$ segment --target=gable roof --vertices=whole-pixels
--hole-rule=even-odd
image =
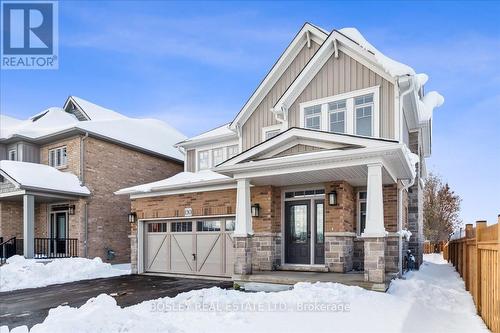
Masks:
[[[75,106],[86,119],[84,120],[109,120],[126,119],[127,117],[115,111],[108,109],[76,96],[69,96],[65,103],[63,108],[69,113],[73,113],[74,111],[68,107],[71,105]]]
[[[77,176],[71,173],[62,172],[50,166],[42,164],[4,160],[3,160],[0,163],[0,173],[15,184],[17,188],[35,190],[41,190],[53,192],[62,192],[75,195],[88,196],[90,192],[87,187],[81,185]]]
[[[328,36],[327,32],[309,23],[305,23],[267,74],[230,124],[230,128],[234,130],[237,128],[237,125],[244,123],[255,109],[269,92],[302,48],[306,44],[313,40],[321,45]]]
[[[179,161],[184,161],[184,155],[173,145],[186,138],[183,134],[163,121],[152,119],[140,119],[130,118],[111,110],[100,107],[85,100],[83,109],[93,117],[86,120],[79,120],[77,114],[55,107],[49,108],[26,120],[19,122],[0,122],[0,141],[26,140],[37,142],[45,142],[54,137],[79,133],[88,133],[93,136],[120,144],[152,154],[163,156]],[[64,104],[68,106],[68,101]]]
[[[243,152],[227,160],[216,166],[216,168],[223,167],[240,163],[262,155],[269,156],[273,154],[277,154],[293,146],[298,143],[304,143],[313,145],[327,149],[332,149],[343,150],[378,146],[390,143],[397,143],[397,141],[385,139],[371,138],[348,134],[327,132],[302,128],[293,127],[267,140],[262,142]]]

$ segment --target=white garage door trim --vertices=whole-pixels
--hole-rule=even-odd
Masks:
[[[234,215],[226,215],[222,216],[179,218],[138,220],[138,249],[137,256],[139,273],[164,274],[173,274],[222,277],[231,277],[233,273],[233,245]]]

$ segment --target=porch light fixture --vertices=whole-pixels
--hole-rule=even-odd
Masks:
[[[251,206],[251,216],[254,217],[259,217],[260,213],[260,206],[258,203]]]
[[[336,206],[337,204],[337,192],[334,190],[329,193],[328,194],[329,205],[332,206]]]
[[[68,214],[70,215],[74,215],[75,213],[75,205],[70,205],[68,208]]]
[[[132,213],[128,214],[128,219],[129,223],[135,223],[136,221],[137,214],[134,212],[130,212]]]

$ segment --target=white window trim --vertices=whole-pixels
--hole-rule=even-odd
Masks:
[[[241,150],[239,145],[237,144],[232,144],[234,145],[229,145],[224,148],[226,156],[225,155],[226,159],[224,160],[226,160],[235,156],[238,155]],[[237,153],[232,156],[229,156],[229,148],[231,147],[237,147]]]
[[[278,125],[274,125],[263,127],[262,130],[262,141],[265,141],[266,139],[266,133],[270,131],[280,130],[281,132],[282,128],[282,125],[280,124],[276,124]]]
[[[365,95],[373,94],[373,106],[372,129],[372,137],[380,137],[379,131],[380,127],[379,115],[380,101],[379,97],[380,93],[380,86],[378,85],[367,88],[318,99],[305,102],[299,104],[300,112],[300,127],[305,129],[305,123],[304,110],[305,108],[317,105],[322,105],[322,109],[321,126],[320,130],[327,132],[329,131],[328,110],[328,103],[329,103],[346,99],[345,132],[347,134],[351,134],[356,135],[355,130],[355,125],[354,98]]]
[[[227,158],[227,147],[218,147],[220,148],[215,148],[211,150],[212,164],[213,164],[212,167],[215,167],[215,158],[214,154],[216,150],[218,150],[222,151],[222,160],[218,163],[216,164],[219,164],[226,160]]]
[[[199,152],[208,151],[209,159],[209,168],[203,170],[209,170],[214,167],[213,162],[213,150],[221,148],[223,149],[223,161],[226,161],[228,159],[227,148],[231,146],[238,146],[238,155],[241,151],[241,148],[236,140],[231,141],[222,143],[205,145],[200,146],[194,149],[195,151],[195,168],[196,172],[201,171],[199,167]]]
[[[48,165],[57,169],[63,169],[67,167],[68,165],[68,156],[67,146],[61,146],[53,148],[52,148],[48,150]],[[57,152],[59,150],[63,151],[65,148],[66,152],[66,158],[63,164],[59,165],[51,165],[51,161],[50,156],[52,151],[54,151],[54,158],[56,158]],[[62,154],[61,157],[62,159]]]
[[[365,190],[361,190],[357,192],[356,197],[357,195],[357,209],[356,213],[357,217],[357,223],[356,234],[359,236],[361,236],[361,229],[360,231],[361,225],[361,213],[360,215],[361,209],[361,204],[362,202],[367,203],[367,199],[360,199],[360,193],[363,192],[367,192],[366,189]],[[366,224],[365,227],[366,229]]]
[[[11,155],[12,151],[14,153],[14,157],[13,161],[17,161],[17,149],[10,149],[8,152],[8,160],[13,160],[11,159]]]
[[[338,113],[343,112],[344,114],[344,127],[343,132],[333,132],[336,133],[347,133],[347,122],[348,112],[348,108],[347,99],[346,102],[346,107],[342,109],[332,110],[334,111],[329,110],[329,105],[328,103],[324,104],[326,107],[326,112],[328,131],[331,132],[331,122],[330,115],[334,113]]]

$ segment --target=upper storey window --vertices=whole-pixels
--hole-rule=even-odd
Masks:
[[[310,107],[306,107],[304,110],[304,123],[306,128],[320,130],[321,128],[321,117],[322,109],[321,105],[315,105]]]
[[[301,121],[300,126],[304,128],[336,133],[342,133],[372,137],[379,137],[379,102],[379,86],[368,88],[319,99],[301,103],[300,106],[300,117]]]
[[[336,101],[328,104],[329,112],[329,131],[332,132],[345,133],[345,122],[346,104],[346,100],[342,100],[340,101]]]
[[[371,94],[355,98],[355,111],[356,123],[355,121],[356,133],[357,135],[372,136],[373,116],[373,95]]]
[[[8,155],[8,159],[12,161],[16,161],[17,159],[17,151],[14,149],[10,150],[9,149]]]
[[[227,159],[229,159],[237,155],[238,155],[239,151],[239,146],[237,145],[227,146]]]
[[[67,165],[67,150],[66,145],[62,147],[55,148],[49,150],[49,156],[48,161],[50,166],[58,168],[66,167]]]
[[[213,166],[215,166],[223,162],[224,160],[223,152],[223,148],[216,148],[218,149],[213,149],[212,154],[213,154],[212,156]]]
[[[209,152],[207,149],[206,151],[202,151],[198,152],[198,170],[203,170],[208,169],[210,168],[209,157]]]

